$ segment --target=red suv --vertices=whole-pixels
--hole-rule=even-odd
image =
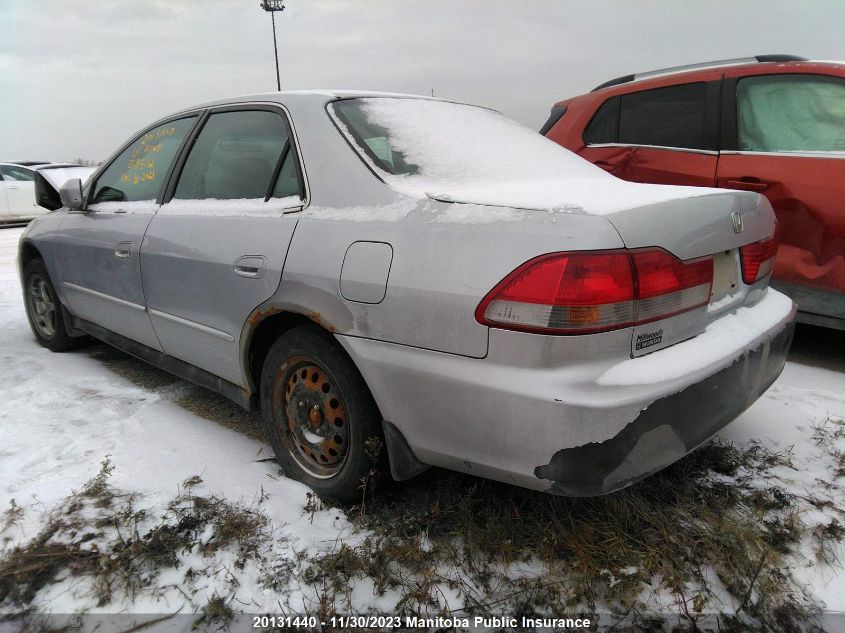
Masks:
[[[845,330],[845,62],[820,62],[789,55],[767,55],[660,70],[622,77],[604,83],[589,93],[556,103],[541,133],[622,179],[639,182],[718,187],[759,192],[770,199],[779,221],[782,238],[774,269],[773,285],[792,297],[800,307],[799,321]]]

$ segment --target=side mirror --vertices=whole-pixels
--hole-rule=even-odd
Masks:
[[[40,172],[36,171],[34,178],[34,185],[36,204],[51,211],[58,209],[62,206],[58,191],[50,183]]]
[[[82,184],[80,179],[77,178],[68,180],[59,190],[59,195],[62,205],[71,210],[83,210],[83,204]]]

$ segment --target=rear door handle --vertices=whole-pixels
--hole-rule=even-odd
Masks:
[[[7,184],[7,189],[19,189],[19,186],[10,184]]]
[[[235,262],[233,268],[235,274],[242,277],[249,278],[263,278],[266,270],[266,257],[258,255],[248,255],[238,258]]]
[[[132,242],[120,242],[117,246],[114,251],[114,257],[121,259],[127,259],[130,257],[131,251],[133,244]]]
[[[764,191],[769,188],[770,183],[751,177],[745,177],[738,179],[729,179],[725,181],[725,186],[728,188],[747,191],[753,191],[757,192]]]

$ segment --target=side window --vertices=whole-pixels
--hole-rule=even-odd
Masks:
[[[146,201],[156,199],[171,163],[185,136],[190,130],[196,120],[195,116],[169,122],[146,132],[138,138],[111,163],[109,167],[102,173],[95,184],[93,203],[113,201]]]
[[[737,99],[738,145],[740,150],[772,152],[821,151],[845,151],[845,81],[832,77],[783,74],[742,78],[737,84]]]
[[[583,136],[583,141],[587,144],[595,144],[614,143],[618,141],[618,131],[619,109],[620,97],[612,97],[603,103],[595,114],[585,130]]]
[[[293,196],[301,197],[302,195],[296,162],[296,158],[294,152],[288,147],[277,179],[272,194],[272,198],[281,198]]]
[[[706,82],[699,82],[621,95],[618,139],[619,143],[697,149],[708,149],[705,121],[706,117],[707,87]]]
[[[0,167],[0,174],[2,174],[3,180],[10,181],[34,181],[34,172],[25,168],[14,166],[4,165]]]
[[[274,189],[273,196],[278,189],[285,195],[295,195],[288,193],[290,185],[283,177],[285,173],[284,167],[294,168],[293,178],[297,179],[293,163],[293,152],[289,150],[288,136],[284,121],[280,115],[270,111],[254,110],[213,113],[203,127],[187,159],[174,194],[175,199],[264,199],[268,195],[271,179],[276,167],[285,154],[291,158],[283,167]],[[296,184],[295,196],[299,194],[298,180]]]

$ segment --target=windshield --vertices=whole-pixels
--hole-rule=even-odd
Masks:
[[[385,181],[408,193],[429,194],[452,190],[455,186],[472,187],[522,181],[559,181],[565,178],[591,179],[607,177],[604,172],[536,132],[490,110],[479,107],[426,99],[380,97],[347,99],[333,102],[330,107],[342,129],[365,160],[380,172]]]

